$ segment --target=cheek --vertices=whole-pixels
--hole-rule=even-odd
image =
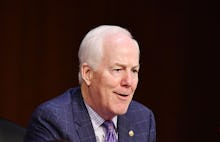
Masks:
[[[138,79],[136,79],[133,84],[132,86],[135,90],[138,84]]]
[[[106,88],[107,87],[113,88],[119,85],[120,83],[120,78],[119,77],[115,77],[111,75],[108,73],[106,73],[106,75],[105,73],[101,79],[100,83],[104,84]]]

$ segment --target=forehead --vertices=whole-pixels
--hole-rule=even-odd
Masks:
[[[135,41],[133,39],[126,35],[121,35],[120,34],[116,35],[108,36],[103,43],[103,61],[109,60],[108,61],[112,64],[118,62],[116,63],[130,64],[135,65],[139,64],[139,48]]]

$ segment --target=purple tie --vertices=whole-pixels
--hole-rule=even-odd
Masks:
[[[105,121],[103,124],[103,125],[106,129],[106,131],[105,142],[117,142],[117,140],[115,134],[115,130],[114,125],[112,121]]]

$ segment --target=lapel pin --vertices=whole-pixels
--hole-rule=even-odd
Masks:
[[[129,132],[129,136],[132,137],[134,136],[134,134],[133,130],[130,130]]]

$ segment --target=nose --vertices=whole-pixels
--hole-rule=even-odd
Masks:
[[[125,71],[121,81],[121,85],[127,88],[131,86],[133,82],[133,77],[131,72],[127,71],[126,72]]]

